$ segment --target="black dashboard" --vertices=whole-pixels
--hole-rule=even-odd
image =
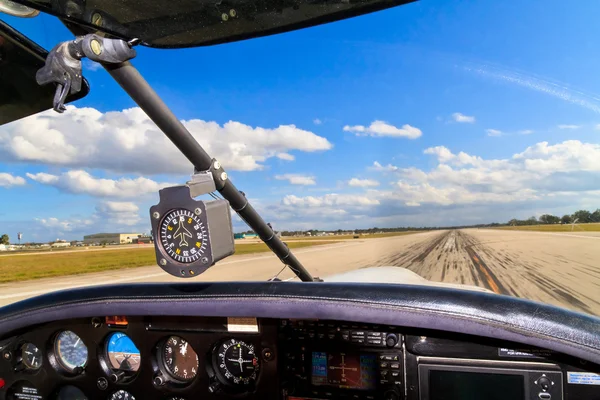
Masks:
[[[438,329],[448,324],[442,315],[430,326],[417,326],[414,319],[375,322],[365,308],[352,319],[339,319],[342,311],[326,315],[297,317],[303,307],[320,315],[317,305],[333,301],[337,285],[328,285],[327,295],[291,295],[297,284],[242,284],[235,289],[220,286],[174,285],[169,296],[156,286],[130,287],[127,296],[101,294],[95,289],[67,292],[34,299],[4,308],[0,320],[0,400],[113,400],[272,399],[443,400],[474,399],[499,400],[512,399],[535,400],[600,399],[600,368],[592,351],[585,357],[527,343],[532,336],[521,329],[523,341],[513,341],[487,335],[474,335],[469,320],[463,318],[463,330]],[[366,291],[357,285],[338,310],[353,308],[356,302],[373,305],[374,301],[365,302]],[[580,320],[572,327],[600,335],[598,320]],[[260,298],[261,302],[254,314],[248,314],[247,305]],[[548,320],[555,309],[536,308]],[[470,293],[484,303],[496,299]],[[413,310],[424,310],[413,301]],[[93,310],[113,313],[95,314]],[[558,325],[554,335],[561,335]],[[518,300],[512,311],[521,306]],[[313,288],[324,286],[302,284]]]

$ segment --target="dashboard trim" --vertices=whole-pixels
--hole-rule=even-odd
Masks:
[[[527,300],[494,294],[412,285],[269,282],[221,282],[217,283],[143,284],[88,287],[44,295],[0,308],[0,337],[16,329],[36,324],[68,318],[89,317],[100,315],[168,315],[191,316],[248,316],[274,318],[330,319],[440,330],[511,341],[548,349],[600,364],[600,319],[595,317]]]

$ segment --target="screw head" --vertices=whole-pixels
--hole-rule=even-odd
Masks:
[[[98,317],[97,319],[96,317],[92,319],[91,323],[94,328],[100,328],[102,326],[102,322]]]
[[[222,16],[221,14],[222,21],[227,21],[229,19],[229,15],[226,13],[222,13]]]
[[[202,257],[201,261],[203,264],[207,264],[208,262],[208,258],[206,257]]]
[[[165,266],[167,264],[167,260],[163,258],[161,259],[160,260],[160,265]]]
[[[228,179],[228,176],[226,172],[223,172],[223,174],[222,172],[220,176],[221,180],[223,180],[224,181]]]
[[[213,164],[214,169],[220,169],[221,167],[220,161],[219,163],[216,159]]]
[[[230,9],[229,14],[232,18],[235,18],[237,14],[236,10],[234,9]]]
[[[92,17],[92,24],[96,25],[97,26],[102,26],[102,15],[98,13],[94,13]]]
[[[151,215],[153,215],[153,218],[157,219],[160,218],[160,213],[156,212],[155,212]]]
[[[93,39],[90,42],[90,47],[92,51],[95,55],[100,55],[102,52],[102,45],[99,40]]]
[[[195,208],[194,213],[197,215],[201,215],[202,211],[200,208]]]
[[[7,351],[3,354],[4,359],[9,360],[11,359],[11,353]]]
[[[97,379],[97,387],[101,390],[106,390],[108,387],[108,382],[106,378],[102,377]]]

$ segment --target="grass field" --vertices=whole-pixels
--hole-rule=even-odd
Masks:
[[[148,248],[137,248],[113,250],[84,250],[66,253],[54,252],[46,254],[16,255],[0,256],[0,283],[87,273],[152,265],[156,264],[155,250],[149,246]],[[266,245],[262,243],[254,243],[250,244],[236,244],[236,255],[242,254],[257,253],[269,251]],[[335,243],[335,241],[329,241],[288,243],[291,249],[298,248]]]
[[[338,240],[353,239],[355,235],[336,235],[334,236],[293,236],[283,237],[282,240],[284,241],[288,240],[292,241],[311,240],[311,241],[318,240]],[[370,239],[390,237],[397,236],[401,236],[416,233],[420,231],[409,231],[405,232],[393,232],[378,234],[369,234],[359,235],[360,239]]]
[[[570,224],[560,225],[562,224],[544,225],[520,226],[515,226],[501,227],[498,229],[515,230],[535,231],[546,232],[581,232],[585,231],[594,232],[600,232],[600,223],[587,223],[585,224],[576,224],[573,228]]]

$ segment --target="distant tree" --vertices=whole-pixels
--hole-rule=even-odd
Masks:
[[[556,216],[548,214],[545,214],[539,217],[539,222],[543,224],[555,224],[559,222],[560,220],[560,218]]]
[[[591,222],[591,219],[592,213],[586,210],[579,210],[574,213],[573,213],[572,217],[574,220],[578,218],[578,222],[582,223],[586,223]]]
[[[564,215],[561,219],[561,223],[566,224],[570,224],[572,221],[572,219],[570,215]]]
[[[0,236],[0,244],[6,245],[10,244],[10,240],[8,235],[6,234],[2,234],[4,235]]]
[[[538,220],[535,216],[531,216],[525,223],[527,225],[536,225],[538,224]]]
[[[591,216],[591,222],[600,222],[600,209],[595,209],[597,210],[593,212]]]

